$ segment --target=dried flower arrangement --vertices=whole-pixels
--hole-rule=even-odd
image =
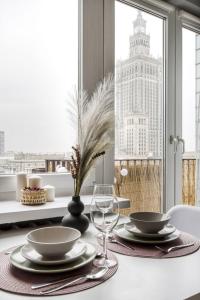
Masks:
[[[73,102],[77,102],[77,113],[79,137],[79,145],[72,147],[74,153],[71,157],[72,160],[69,165],[72,176],[74,180],[74,196],[79,196],[81,189],[83,183],[92,167],[98,158],[104,155],[106,151],[110,148],[113,143],[114,137],[114,79],[112,75],[108,75],[102,82],[100,82],[92,96],[90,97],[85,91],[73,97]]]

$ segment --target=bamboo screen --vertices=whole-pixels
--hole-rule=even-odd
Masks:
[[[130,209],[123,209],[120,213],[127,215],[131,212],[138,211],[160,211],[161,206],[162,186],[162,160],[115,160],[115,174],[116,182],[115,186],[117,195],[126,198],[130,199]],[[183,187],[182,190],[182,203],[185,204],[195,205],[195,159],[183,159],[182,168],[183,171],[182,176]],[[120,172],[122,168],[126,168],[128,172],[128,175],[123,177]]]

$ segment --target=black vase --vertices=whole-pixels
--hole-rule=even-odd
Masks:
[[[62,221],[62,225],[66,227],[70,227],[74,228],[78,230],[82,233],[86,231],[89,225],[89,220],[87,216],[81,213],[84,211],[84,205],[82,201],[80,200],[80,196],[73,196],[72,199],[68,205],[68,213],[63,217]]]

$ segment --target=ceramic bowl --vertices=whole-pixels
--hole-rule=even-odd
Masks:
[[[46,227],[38,229],[32,231],[27,234],[26,238],[29,244],[39,253],[43,256],[48,257],[59,257],[70,251],[73,247],[76,241],[80,238],[81,234],[78,230],[72,228],[59,226],[55,226],[53,227]]]
[[[139,230],[144,233],[156,233],[163,229],[165,225],[169,222],[170,218],[170,217],[166,215],[161,213],[151,212],[134,212],[136,213],[131,213],[129,216],[130,219]]]

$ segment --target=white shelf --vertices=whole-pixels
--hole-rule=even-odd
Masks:
[[[67,206],[71,199],[71,197],[60,197],[56,198],[54,202],[47,202],[46,204],[35,206],[31,206],[23,205],[16,200],[4,201],[0,201],[0,224],[13,223],[31,220],[45,219],[50,218],[57,217],[61,217],[65,215],[67,211]],[[89,211],[91,200],[91,195],[87,195],[81,196],[81,200],[82,200],[85,206],[84,213],[89,213]],[[130,200],[123,198],[118,198],[120,204],[120,208],[128,208],[130,205]]]

